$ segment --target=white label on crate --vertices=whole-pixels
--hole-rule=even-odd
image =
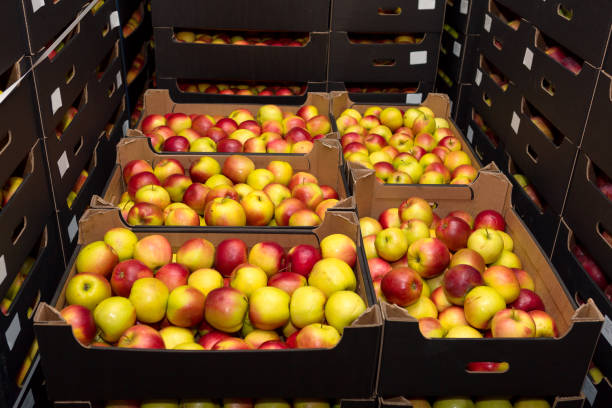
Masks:
[[[410,93],[406,94],[405,104],[410,105],[414,105],[421,104],[422,102],[422,97],[423,97],[422,93]]]
[[[122,78],[120,70],[116,75],[116,81],[117,89],[120,89],[122,85]]]
[[[460,57],[461,53],[461,48],[462,48],[461,44],[456,41],[454,41],[453,48],[453,53],[456,57]]]
[[[69,162],[66,151],[64,151],[58,160],[57,163],[60,174],[60,177],[63,178],[63,176],[69,168],[70,167]]]
[[[119,26],[120,25],[119,14],[118,16],[118,11],[113,11],[110,15],[110,24],[111,30]]]
[[[2,283],[7,276],[6,264],[4,255],[1,255],[0,258],[0,284]]]
[[[426,64],[427,62],[427,51],[415,51],[410,53],[410,65],[417,65]]]
[[[591,406],[593,405],[597,394],[597,390],[594,385],[591,381],[587,376],[584,381],[582,388],[582,392],[585,396],[589,402]]]
[[[469,6],[469,1],[467,0],[461,0],[460,7],[460,14],[462,14],[467,15]]]
[[[58,87],[52,92],[51,97],[51,99],[52,111],[54,115],[57,111],[57,110],[61,108],[62,104],[62,100],[60,88]]]
[[[434,10],[435,8],[435,6],[436,0],[419,0],[418,3],[418,9],[421,10]]]
[[[122,127],[124,138],[127,134],[127,132],[129,128],[129,124],[128,120],[125,120],[123,123]]]
[[[470,143],[474,142],[473,141],[474,132],[471,126],[469,126],[467,132],[467,138]]]
[[[515,133],[516,134],[518,134],[518,132],[520,124],[520,118],[516,112],[513,112],[511,123],[511,127]]]
[[[478,68],[476,72],[475,83],[479,86],[481,84],[482,78],[482,70],[481,72]]]
[[[74,215],[68,226],[68,233],[70,241],[72,242],[78,231],[78,224],[75,216]]]
[[[608,316],[605,316],[604,322],[601,331],[601,333],[611,346],[612,346],[612,322]]]
[[[35,13],[36,12],[42,7],[45,5],[45,0],[31,0],[33,12]]]
[[[10,324],[5,333],[6,340],[10,350],[12,349],[19,334],[21,330],[19,315],[18,312],[14,317]]]
[[[490,15],[486,14],[485,16],[484,23],[484,29],[488,32],[490,32],[491,29],[492,19]]]
[[[531,70],[533,61],[534,54],[532,50],[530,48],[526,48],[523,60],[523,65],[524,65],[530,70]]]
[[[28,393],[24,399],[23,403],[21,406],[21,408],[33,408],[35,405],[35,401],[32,390],[30,389]]]

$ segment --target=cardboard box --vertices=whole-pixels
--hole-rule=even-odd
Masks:
[[[609,152],[612,151],[612,140],[608,137],[609,131],[608,123],[612,114],[612,75],[604,71],[600,71],[598,81],[582,141],[581,149],[585,151],[601,168],[607,175],[612,175],[612,162],[609,158]]]
[[[26,234],[11,246],[2,248],[2,256],[19,267],[8,270],[10,276],[14,278],[28,256],[35,259],[31,269],[11,304],[7,314],[0,313],[0,359],[3,363],[0,371],[0,379],[5,377],[6,381],[0,381],[0,396],[4,395],[16,397],[20,391],[15,383],[25,359],[35,338],[31,317],[39,302],[49,302],[54,294],[65,269],[65,264],[55,216],[49,217],[40,225],[26,229]],[[4,298],[5,290],[0,297]],[[6,279],[11,283],[12,279]]]
[[[31,65],[31,58],[23,57],[13,65],[6,81],[0,87],[9,86],[18,83],[12,90],[6,91],[0,95],[0,143],[2,152],[0,154],[0,183],[4,183],[42,135],[40,127],[39,116],[36,106],[36,96],[33,76],[31,73],[23,77]]]
[[[612,232],[612,203],[597,186],[593,167],[594,163],[584,152],[579,151],[573,175],[569,189],[566,206],[563,216],[578,238],[596,262],[607,275],[608,280],[612,280],[612,251],[610,251],[610,245],[601,234],[605,231]]]
[[[39,238],[41,229],[46,223],[53,210],[52,197],[49,186],[48,175],[44,157],[42,141],[37,141],[31,149],[21,157],[19,161],[6,178],[0,181],[3,186],[10,175],[23,177],[23,181],[6,206],[0,208],[0,270],[7,272],[0,275],[0,298],[3,298],[19,271],[25,258]],[[4,151],[0,156],[0,161],[4,161]]]
[[[480,35],[465,35],[445,29],[442,34],[439,62],[438,67],[443,70],[454,83],[472,83],[475,71],[478,61],[478,48]]]
[[[538,29],[523,20],[517,32],[512,28],[493,10],[489,10],[490,31],[482,31],[480,47],[484,56],[503,72],[540,111],[575,144],[579,146],[597,79],[598,69],[587,63],[583,63],[581,72],[576,75],[544,53],[547,47],[555,44]]]
[[[23,387],[19,388],[12,379],[5,381],[0,373],[0,381],[6,385],[10,385],[10,390],[5,394],[0,393],[0,403],[7,407],[20,408],[27,408],[37,406],[48,406],[49,402],[46,397],[45,379],[39,357],[36,357],[32,363],[24,381]]]
[[[379,402],[378,398],[373,398],[371,399],[357,399],[353,400],[347,399],[343,399],[339,401],[329,401],[330,405],[337,403],[339,408],[379,408]],[[105,401],[54,401],[54,408],[103,408]],[[219,399],[212,398],[215,403]],[[291,405],[291,398],[287,400]]]
[[[437,186],[390,186],[377,183],[373,171],[364,171],[356,175],[355,194],[358,215],[378,218],[379,214],[388,208],[397,207],[410,196],[418,196],[437,204],[436,210],[441,216],[452,210],[463,210],[475,216],[480,210],[491,209],[499,211],[505,218],[507,231],[514,240],[514,251],[522,261],[523,267],[534,279],[537,292],[545,303],[547,312],[554,318],[561,338],[512,339],[425,339],[420,333],[417,321],[404,309],[382,301],[381,306],[385,322],[378,393],[383,396],[410,395],[514,395],[518,389],[522,395],[578,395],[597,341],[603,318],[592,300],[576,311],[571,300],[553,267],[549,263],[538,244],[512,208],[511,195],[512,186],[505,176],[493,167],[482,169],[474,184],[454,189],[443,190]],[[467,364],[474,361],[507,361],[510,369],[503,373],[470,373],[466,371]],[[538,365],[533,365],[533,357],[538,355]],[[405,367],[411,367],[410,372],[406,372]]]
[[[594,385],[588,376],[583,387],[583,393],[585,397],[585,402],[584,407],[589,408],[608,408],[612,403],[612,384],[609,378],[605,377],[598,385]],[[612,358],[612,356],[608,356],[608,358]],[[610,347],[609,342],[607,347]]]
[[[87,4],[88,0],[64,0],[57,2],[50,0],[36,1],[26,0],[22,0],[26,23],[30,54],[37,54],[53,42],[56,38],[70,23],[76,19],[79,13]],[[114,5],[114,2],[108,2]]]
[[[154,31],[157,74],[161,77],[169,77],[185,79],[216,78],[227,80],[253,80],[264,81],[269,80],[302,82],[313,81],[318,82],[325,81],[327,77],[326,65],[328,56],[329,32],[310,32],[310,41],[302,47],[280,46],[271,46],[183,43],[175,41],[173,28],[165,27],[155,27]]]
[[[419,32],[442,32],[445,0],[421,0],[417,1],[407,0],[364,0],[357,2],[350,0],[332,0],[331,23],[331,31],[344,31],[366,33],[396,33]]]
[[[25,24],[23,9],[21,5],[21,0],[9,0],[0,2],[0,36],[8,40],[3,42],[2,50],[0,53],[0,75],[12,66],[24,55],[28,54],[28,48],[26,39]]]
[[[199,93],[189,92],[178,89],[178,78],[157,78],[157,84],[159,89],[168,89],[172,100],[181,103],[213,103],[220,104],[227,103],[238,104],[242,103],[257,104],[295,105],[298,106],[305,104],[309,93],[322,93],[326,92],[326,82],[308,82],[306,85],[306,91],[299,95],[284,96],[234,95],[230,95]],[[204,79],[200,80],[187,81],[195,83],[201,82],[208,83],[209,81]],[[214,83],[222,83],[222,80],[216,79]],[[284,86],[284,83],[278,83],[279,86]],[[232,84],[235,81],[227,81]],[[258,85],[258,82],[253,83]]]
[[[151,4],[154,27],[181,27],[197,29],[274,31],[299,32],[323,32],[329,30],[330,0],[314,0],[306,2],[299,0],[288,0],[280,2],[276,0],[263,0],[256,2],[248,0],[229,1],[219,0],[206,1],[194,0],[184,0],[177,2],[170,0],[153,0]]]
[[[58,289],[55,300],[50,304],[41,304],[35,315],[35,328],[41,352],[49,396],[53,400],[97,400],[131,398],[139,399],[168,397],[168,384],[172,382],[172,393],[183,398],[194,398],[206,395],[237,397],[248,395],[253,398],[268,397],[272,388],[276,397],[350,398],[373,398],[375,389],[382,325],[379,307],[375,303],[373,289],[364,271],[365,258],[360,246],[357,251],[361,255],[356,267],[357,291],[369,307],[350,327],[346,327],[339,343],[333,349],[295,349],[268,351],[196,351],[134,350],[84,347],[74,339],[70,326],[57,314],[65,305],[64,295],[66,283]],[[322,225],[314,230],[306,231],[270,230],[253,232],[243,228],[229,228],[212,232],[169,232],[165,229],[159,229],[175,248],[190,238],[203,237],[215,244],[230,237],[243,239],[249,247],[265,239],[279,242],[286,249],[300,243],[317,245],[323,237],[333,233],[344,233],[359,243],[359,224],[353,212],[335,212],[329,214]],[[80,221],[79,246],[65,274],[65,283],[75,274],[74,262],[79,249],[85,244],[100,239],[109,228],[123,225],[116,212],[107,210],[89,210]],[[128,368],[138,366],[145,372],[165,368],[144,382],[134,376]],[[239,387],[226,380],[237,373],[243,378],[251,378]],[[282,376],[261,376],[262,372],[280,372]],[[135,232],[139,238],[148,234],[143,232]],[[98,381],[90,381],[94,373]],[[81,374],[75,377],[74,369]]]
[[[546,399],[551,402],[550,406],[553,408],[582,408],[585,400],[584,396],[581,395],[576,397],[547,397]],[[410,408],[415,406],[409,397],[403,397],[388,398],[380,398],[380,408]],[[501,397],[503,398],[514,399],[512,396]],[[477,398],[473,398],[474,401],[477,401]],[[419,398],[423,398],[418,394]]]
[[[417,81],[434,82],[438,60],[438,52],[440,45],[440,33],[426,32],[421,43],[417,44],[360,44],[351,42],[348,32],[338,32],[330,33],[330,55],[328,71],[328,80],[339,82],[410,82]]]
[[[155,153],[150,146],[149,139],[145,137],[133,137],[139,134],[129,130],[127,138],[121,139],[117,145],[117,153],[116,164],[101,197],[94,196],[91,203],[92,208],[111,208],[116,209],[127,187],[123,179],[123,167],[132,160],[142,159],[154,166],[160,161],[171,158],[179,161],[185,169],[189,169],[192,163],[204,155],[213,157],[222,165],[231,154],[221,153],[203,154],[199,153],[181,154]],[[303,171],[310,172],[323,184],[329,185],[337,191],[340,202],[331,208],[353,210],[353,204],[346,191],[340,168],[341,164],[340,157],[341,148],[337,140],[321,140],[315,142],[313,150],[306,155],[290,154],[285,155],[253,154],[246,154],[255,164],[256,168],[265,168],[269,162],[276,160],[287,161],[292,167],[294,172]],[[141,226],[134,228],[148,230],[152,227]],[[164,227],[168,229],[183,229],[186,227]],[[223,227],[207,227],[223,229]],[[277,227],[269,227],[268,229],[274,229]]]
[[[566,0],[560,3],[542,1],[526,2],[511,0],[496,0],[501,4],[518,13],[565,47],[591,63],[596,67],[600,67],[609,41],[611,29],[612,7],[610,2],[599,0]],[[571,17],[565,16],[571,13]]]
[[[434,83],[421,81],[414,82],[386,83],[354,83],[336,82],[328,81],[327,86],[328,92],[347,92],[351,101],[358,103],[383,104],[420,104],[427,97],[428,93],[434,91]],[[379,92],[380,88],[385,89],[388,87],[398,89],[401,92]],[[354,87],[365,89],[368,91],[355,92]],[[335,127],[335,120],[332,120],[332,127]]]
[[[488,0],[459,0],[446,3],[445,23],[453,27],[463,34],[479,34],[483,27],[485,10],[487,9]]]
[[[57,206],[62,206],[69,192],[73,187],[81,171],[89,161],[99,139],[114,112],[123,99],[125,85],[122,76],[121,59],[119,55],[118,44],[116,44],[113,53],[114,59],[99,80],[95,73],[91,74],[85,85],[71,93],[77,95],[69,99],[65,97],[63,106],[53,115],[51,109],[50,96],[40,93],[39,87],[39,104],[41,112],[47,159],[53,192]],[[78,112],[68,127],[58,140],[55,130],[68,108],[77,104]]]

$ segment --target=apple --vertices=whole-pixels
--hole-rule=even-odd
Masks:
[[[419,329],[421,334],[426,338],[443,338],[446,334],[447,331],[436,318],[427,317],[419,319]]]
[[[318,179],[313,175],[309,173],[300,171],[292,175],[289,182],[287,186],[291,192],[299,184],[311,183],[318,184]]]
[[[451,258],[450,262],[449,267],[451,267],[463,264],[466,265],[470,265],[481,273],[485,272],[486,265],[481,255],[477,252],[472,249],[467,248],[463,248],[456,252]]]
[[[217,271],[213,269],[207,268],[202,268],[196,270],[190,274],[187,280],[187,285],[199,290],[206,297],[213,290],[224,286],[223,278],[221,274]]]
[[[303,183],[305,184],[300,184],[294,187],[292,191],[292,197],[296,198],[304,203],[309,209],[314,210],[319,203],[323,200],[323,193],[318,184],[312,183]]]
[[[341,335],[346,326],[350,326],[354,320],[358,318],[366,309],[366,305],[362,298],[357,293],[350,291],[338,291],[331,295],[325,304],[325,319],[329,325],[333,326]]]
[[[467,244],[468,248],[478,252],[482,257],[486,264],[490,264],[497,260],[503,251],[503,240],[499,234],[498,235],[494,229],[482,228],[477,228],[469,236]],[[475,220],[475,226],[478,224]]]
[[[93,314],[96,325],[101,331],[101,335],[102,339],[108,342],[114,342],[118,340],[122,333],[134,324],[136,320],[136,310],[130,301],[124,297],[110,297],[103,300],[95,307]]]
[[[371,277],[373,281],[381,279],[392,269],[391,265],[387,262],[380,258],[376,257],[374,258],[368,259],[368,267]]]
[[[484,210],[477,214],[474,220],[474,229],[486,228],[500,231],[504,231],[506,226],[505,221],[502,215],[498,212],[494,210]]]
[[[137,191],[142,187],[150,185],[161,185],[157,177],[153,173],[149,172],[141,172],[133,175],[127,183],[127,190],[130,198],[134,199]]]
[[[274,330],[285,325],[289,319],[290,315],[289,309],[290,297],[286,292],[275,287],[266,286],[256,289],[251,295],[249,302],[249,318],[254,327],[263,330]]]
[[[314,265],[322,258],[320,250],[308,244],[301,244],[291,248],[288,252],[288,262],[290,271],[308,277]]]
[[[296,336],[296,342],[297,348],[333,348],[340,340],[340,335],[334,327],[328,325],[317,323],[313,323],[301,329]]]
[[[355,274],[349,265],[345,262],[336,258],[326,258],[320,260],[314,265],[308,278],[308,285],[317,287],[323,291],[327,298],[336,291],[345,290],[355,290],[356,286],[356,279]]]
[[[505,309],[506,304],[503,298],[495,289],[485,286],[477,286],[467,293],[464,303],[464,309],[465,317],[469,324],[474,327],[480,329],[488,329],[491,325],[491,320],[498,311]]]
[[[417,272],[410,268],[406,267],[398,267],[391,270],[384,276],[381,282],[381,289],[387,301],[394,304],[404,307],[415,303],[421,295],[423,287],[423,283]]]
[[[398,210],[398,211],[402,221],[408,221],[412,219],[418,219],[424,221],[428,226],[432,224],[433,218],[433,212],[428,202],[418,197],[412,197],[402,202]]]
[[[375,234],[379,232],[383,229],[380,223],[376,219],[369,217],[361,217],[359,220],[361,233],[363,237],[370,235]]]
[[[324,293],[316,287],[312,286],[305,286],[303,287],[297,288],[291,297],[289,310],[291,323],[298,329],[314,323],[322,323],[325,318],[325,314],[324,309],[327,299]]]
[[[491,328],[493,337],[509,337],[514,338],[531,337],[535,337],[536,331],[535,324],[529,313],[518,309],[504,309],[497,312],[491,321]]]
[[[121,348],[148,349],[164,349],[165,347],[163,339],[158,331],[147,325],[142,324],[138,324],[129,328],[122,333],[116,345]]]
[[[223,332],[219,331],[212,331],[202,336],[198,341],[198,345],[199,344],[206,350],[212,350],[215,344],[222,340],[230,338],[231,336]]]
[[[432,300],[428,297],[422,294],[417,301],[410,305],[405,308],[408,313],[417,320],[422,318],[429,317],[438,318],[438,312],[436,307]]]
[[[167,326],[158,331],[160,335],[161,335],[165,345],[165,349],[173,349],[177,346],[182,344],[194,342],[194,337],[193,332],[189,329],[173,326]]]
[[[145,117],[142,121],[141,126],[141,130],[145,133],[149,133],[154,129],[160,126],[166,126],[166,118],[162,115],[156,114],[152,114],[154,115],[149,115]]]
[[[207,156],[201,156],[198,160],[193,162],[189,169],[189,173],[193,182],[201,183],[205,183],[208,179],[214,175],[221,173],[221,167],[217,160],[211,157]]]
[[[134,259],[139,260],[150,269],[154,270],[172,261],[172,249],[170,244],[164,236],[155,234],[157,235],[151,235],[144,237],[137,242],[134,249]]]
[[[514,408],[550,408],[550,404],[544,399],[524,398],[520,398],[515,401]]]
[[[90,273],[99,274],[103,276],[108,276],[118,262],[119,258],[115,249],[103,241],[94,241],[80,250],[75,262],[77,272],[81,273],[85,272]]]
[[[76,304],[72,304],[62,309],[60,313],[63,319],[71,326],[74,337],[82,344],[86,346],[90,344],[94,339],[96,335],[96,327],[91,310],[83,306]]]
[[[293,174],[293,170],[291,165],[287,162],[283,161],[275,161],[277,160],[269,162],[266,168],[268,170],[274,175],[274,182],[285,186],[289,183]]]
[[[450,306],[445,309],[439,313],[438,318],[441,324],[446,330],[450,330],[454,327],[466,326],[468,325],[463,308],[456,306]]]
[[[285,226],[289,225],[289,220],[292,215],[296,212],[300,210],[306,209],[306,205],[300,200],[296,198],[288,198],[283,201],[280,205],[276,207],[275,212],[275,220],[279,226]]]
[[[113,270],[111,276],[110,283],[113,293],[119,296],[128,297],[133,284],[137,279],[148,277],[153,277],[153,272],[140,261],[133,259],[128,259],[117,264]]]
[[[257,289],[267,285],[267,275],[262,269],[257,266],[246,263],[238,265],[232,272],[230,279],[230,286],[233,288],[238,290],[247,296],[247,299]]]
[[[504,372],[508,370],[509,366],[507,362],[470,362],[467,366],[467,370],[473,372]]]
[[[442,241],[436,238],[422,238],[411,244],[407,252],[407,260],[410,267],[418,273],[423,278],[428,279],[440,275],[448,265],[450,261],[450,253]]]
[[[128,229],[116,227],[118,228],[112,228],[107,231],[104,236],[104,242],[112,248],[114,249],[118,256],[118,260],[121,261],[132,258],[134,247],[138,239],[134,233]]]
[[[376,235],[375,244],[376,250],[379,256],[383,259],[390,262],[395,262],[405,255],[408,248],[408,242],[406,236],[400,228],[387,228],[380,232]]]
[[[244,337],[244,341],[249,344],[252,348],[256,349],[260,347],[264,343],[268,341],[278,341],[281,339],[276,332],[272,331],[258,330],[254,330]]]
[[[272,201],[275,207],[277,207],[286,199],[291,197],[291,191],[285,186],[281,184],[277,183],[272,183],[265,186],[263,190],[268,196]]]
[[[274,213],[274,204],[266,194],[262,191],[253,191],[240,201],[240,203],[244,210],[247,225],[260,226],[267,225],[272,220]]]
[[[184,203],[195,211],[198,215],[203,215],[205,210],[206,205],[208,202],[207,198],[210,191],[208,187],[203,184],[199,183],[192,183],[185,191],[183,195],[183,203]]]
[[[202,321],[204,314],[205,297],[199,290],[187,285],[183,285],[175,288],[170,293],[167,300],[167,317],[171,324],[180,327],[191,327],[196,325]]]
[[[356,246],[355,242],[350,238],[343,234],[332,234],[325,237],[320,243],[321,253],[323,258],[335,258],[345,261],[351,268],[355,265],[357,257]]]
[[[532,291],[535,291],[535,284],[532,277],[531,277],[529,273],[523,270],[519,269],[512,269],[519,283],[520,288],[523,289],[528,289]]]
[[[460,306],[464,304],[466,295],[475,287],[483,285],[484,283],[481,273],[470,265],[460,264],[451,267],[445,272],[442,284],[443,292],[450,303]]]
[[[448,247],[448,249],[454,252],[466,247],[468,239],[471,233],[471,229],[468,223],[459,217],[447,216],[441,220],[436,229],[436,237]]]
[[[186,267],[179,263],[170,263],[161,267],[155,274],[155,278],[161,281],[165,284],[169,291],[171,291],[177,287],[187,285],[187,280],[189,275],[189,271]]]
[[[464,325],[459,325],[461,326],[456,326],[449,329],[447,333],[446,338],[483,338],[482,334],[477,330],[470,326]]]
[[[149,163],[144,160],[132,160],[126,164],[123,168],[122,174],[125,183],[128,183],[131,177],[142,172],[146,172],[153,173],[153,169]]]
[[[176,261],[188,269],[192,272],[199,269],[212,267],[214,261],[215,251],[214,245],[209,241],[203,238],[194,238],[184,242],[179,248],[176,253]]]
[[[399,208],[388,208],[380,214],[378,219],[383,229],[395,227],[400,227],[402,221],[399,215]]]
[[[297,289],[306,285],[306,279],[304,276],[294,272],[279,272],[269,278],[268,282],[268,286],[273,286],[285,291],[291,296]]]
[[[142,202],[137,204],[132,205],[127,215],[127,219],[126,220],[129,225],[163,225],[164,221],[163,211],[157,206],[153,204],[145,202]]]
[[[533,310],[538,310],[545,311],[545,307],[543,302],[540,297],[536,293],[531,290],[527,289],[520,289],[519,295],[516,300],[509,304],[508,306],[512,308],[529,312]]]
[[[246,226],[246,215],[242,206],[237,202],[230,198],[222,198],[218,197],[206,204],[204,215],[206,225],[215,226]]]
[[[550,315],[545,312],[541,310],[533,310],[528,313],[533,320],[535,325],[536,332],[534,337],[558,337],[558,333],[554,319]]]
[[[206,321],[216,329],[228,333],[232,333],[236,332],[242,328],[243,322],[248,309],[248,299],[242,292],[230,287],[223,287],[210,291],[205,300],[204,312]]]
[[[452,306],[452,303],[448,299],[446,295],[442,286],[441,286],[434,289],[431,293],[430,297],[435,306],[439,313],[443,311]]]
[[[71,305],[78,305],[83,306],[92,311],[103,300],[111,296],[111,286],[105,277],[99,274],[87,273],[79,273],[70,279],[66,288],[66,302]]]
[[[229,277],[234,269],[239,265],[247,262],[247,248],[245,243],[241,240],[236,238],[228,239],[221,242],[217,247],[215,258],[215,265],[217,270],[224,276]]]

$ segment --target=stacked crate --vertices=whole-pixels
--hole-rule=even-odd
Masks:
[[[308,91],[320,91],[325,89],[329,36],[329,0],[316,0],[308,3],[293,1],[279,3],[273,0],[266,0],[255,3],[247,0],[235,1],[206,1],[190,0],[178,2],[164,0],[152,0],[152,16],[155,44],[156,72],[159,87],[170,89],[173,99],[177,101],[210,101],[221,100],[214,94],[203,94],[209,83],[249,82],[308,85]],[[223,44],[196,40],[200,34],[209,36],[222,35],[227,42]],[[227,101],[257,102],[257,96],[227,96],[221,99]],[[238,45],[250,37],[278,39],[256,45]],[[283,97],[291,103],[306,99],[302,89],[298,97]],[[184,40],[176,35],[186,31],[195,38]],[[272,103],[280,102],[267,98]],[[300,39],[304,39],[303,43],[296,43]],[[183,88],[184,83],[192,85]]]
[[[381,5],[380,2],[370,0],[358,2],[347,0],[332,0],[330,48],[328,63],[328,90],[333,91],[348,90],[354,100],[403,103],[420,103],[426,94],[432,91],[436,76],[441,35],[443,26],[445,1],[439,0],[400,1]]]
[[[440,51],[440,57],[436,81],[436,92],[448,94],[453,102],[452,115],[459,128],[465,132],[469,115],[469,99],[478,57],[479,34],[482,26],[487,0],[463,0],[452,2],[447,2],[444,28]]]

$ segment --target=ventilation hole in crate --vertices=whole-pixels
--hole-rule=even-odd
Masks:
[[[10,145],[12,141],[12,133],[9,129],[6,134],[2,137],[0,139],[0,155],[4,153],[5,151]]]
[[[562,4],[558,4],[557,11],[558,15],[565,19],[569,21],[571,21],[573,17],[573,9],[567,7]]]
[[[537,29],[535,40],[536,47],[542,51],[551,59],[562,66],[565,69],[571,72],[575,75],[579,75],[581,72],[585,61],[557,42]]]
[[[537,154],[530,144],[527,144],[526,148],[526,152],[530,159],[536,164],[538,163],[538,156]]]
[[[485,104],[490,107],[491,105],[492,107],[492,101],[491,99],[486,92],[483,92],[482,97]]]
[[[23,217],[21,221],[13,231],[11,238],[13,245],[16,245],[19,240],[25,231],[27,226],[27,221],[26,217]]]
[[[539,111],[523,97],[521,105],[521,110],[531,121],[533,125],[537,127],[539,132],[556,146],[560,146],[563,141],[564,137],[562,133]]]
[[[545,78],[542,78],[541,81],[541,88],[548,94],[552,96],[556,95],[555,94],[555,89],[551,82]]]
[[[479,362],[472,362],[468,363],[465,370],[469,373],[476,373],[497,374],[504,373],[509,370],[509,364],[504,361],[498,362],[484,361]]]
[[[66,74],[66,84],[69,84],[74,78],[76,74],[76,70],[74,65],[73,65]]]
[[[495,1],[492,1],[490,7],[492,14],[499,18],[503,22],[509,25],[514,29],[517,30],[520,24],[521,17],[506,7],[502,5]]]
[[[601,222],[597,222],[597,231],[600,236],[609,247],[612,248],[612,234],[611,234],[602,226]]]
[[[525,194],[534,205],[539,212],[543,214],[543,209],[548,207],[547,202],[540,197],[533,185],[530,181],[524,174],[520,168],[509,157],[508,165],[508,169],[507,173],[512,175],[512,177],[516,183],[522,189]]]
[[[499,39],[496,37],[494,37],[492,41],[495,48],[499,50],[502,50],[503,48],[503,42]]]
[[[393,9],[388,8],[384,8],[380,7],[382,8],[378,8],[378,14],[381,15],[389,16],[390,15],[401,15],[402,11],[401,7],[397,7]]]
[[[375,66],[379,67],[380,66],[394,66],[397,64],[396,63],[395,59],[391,59],[379,58],[380,59],[375,59],[372,61],[372,65]]]

